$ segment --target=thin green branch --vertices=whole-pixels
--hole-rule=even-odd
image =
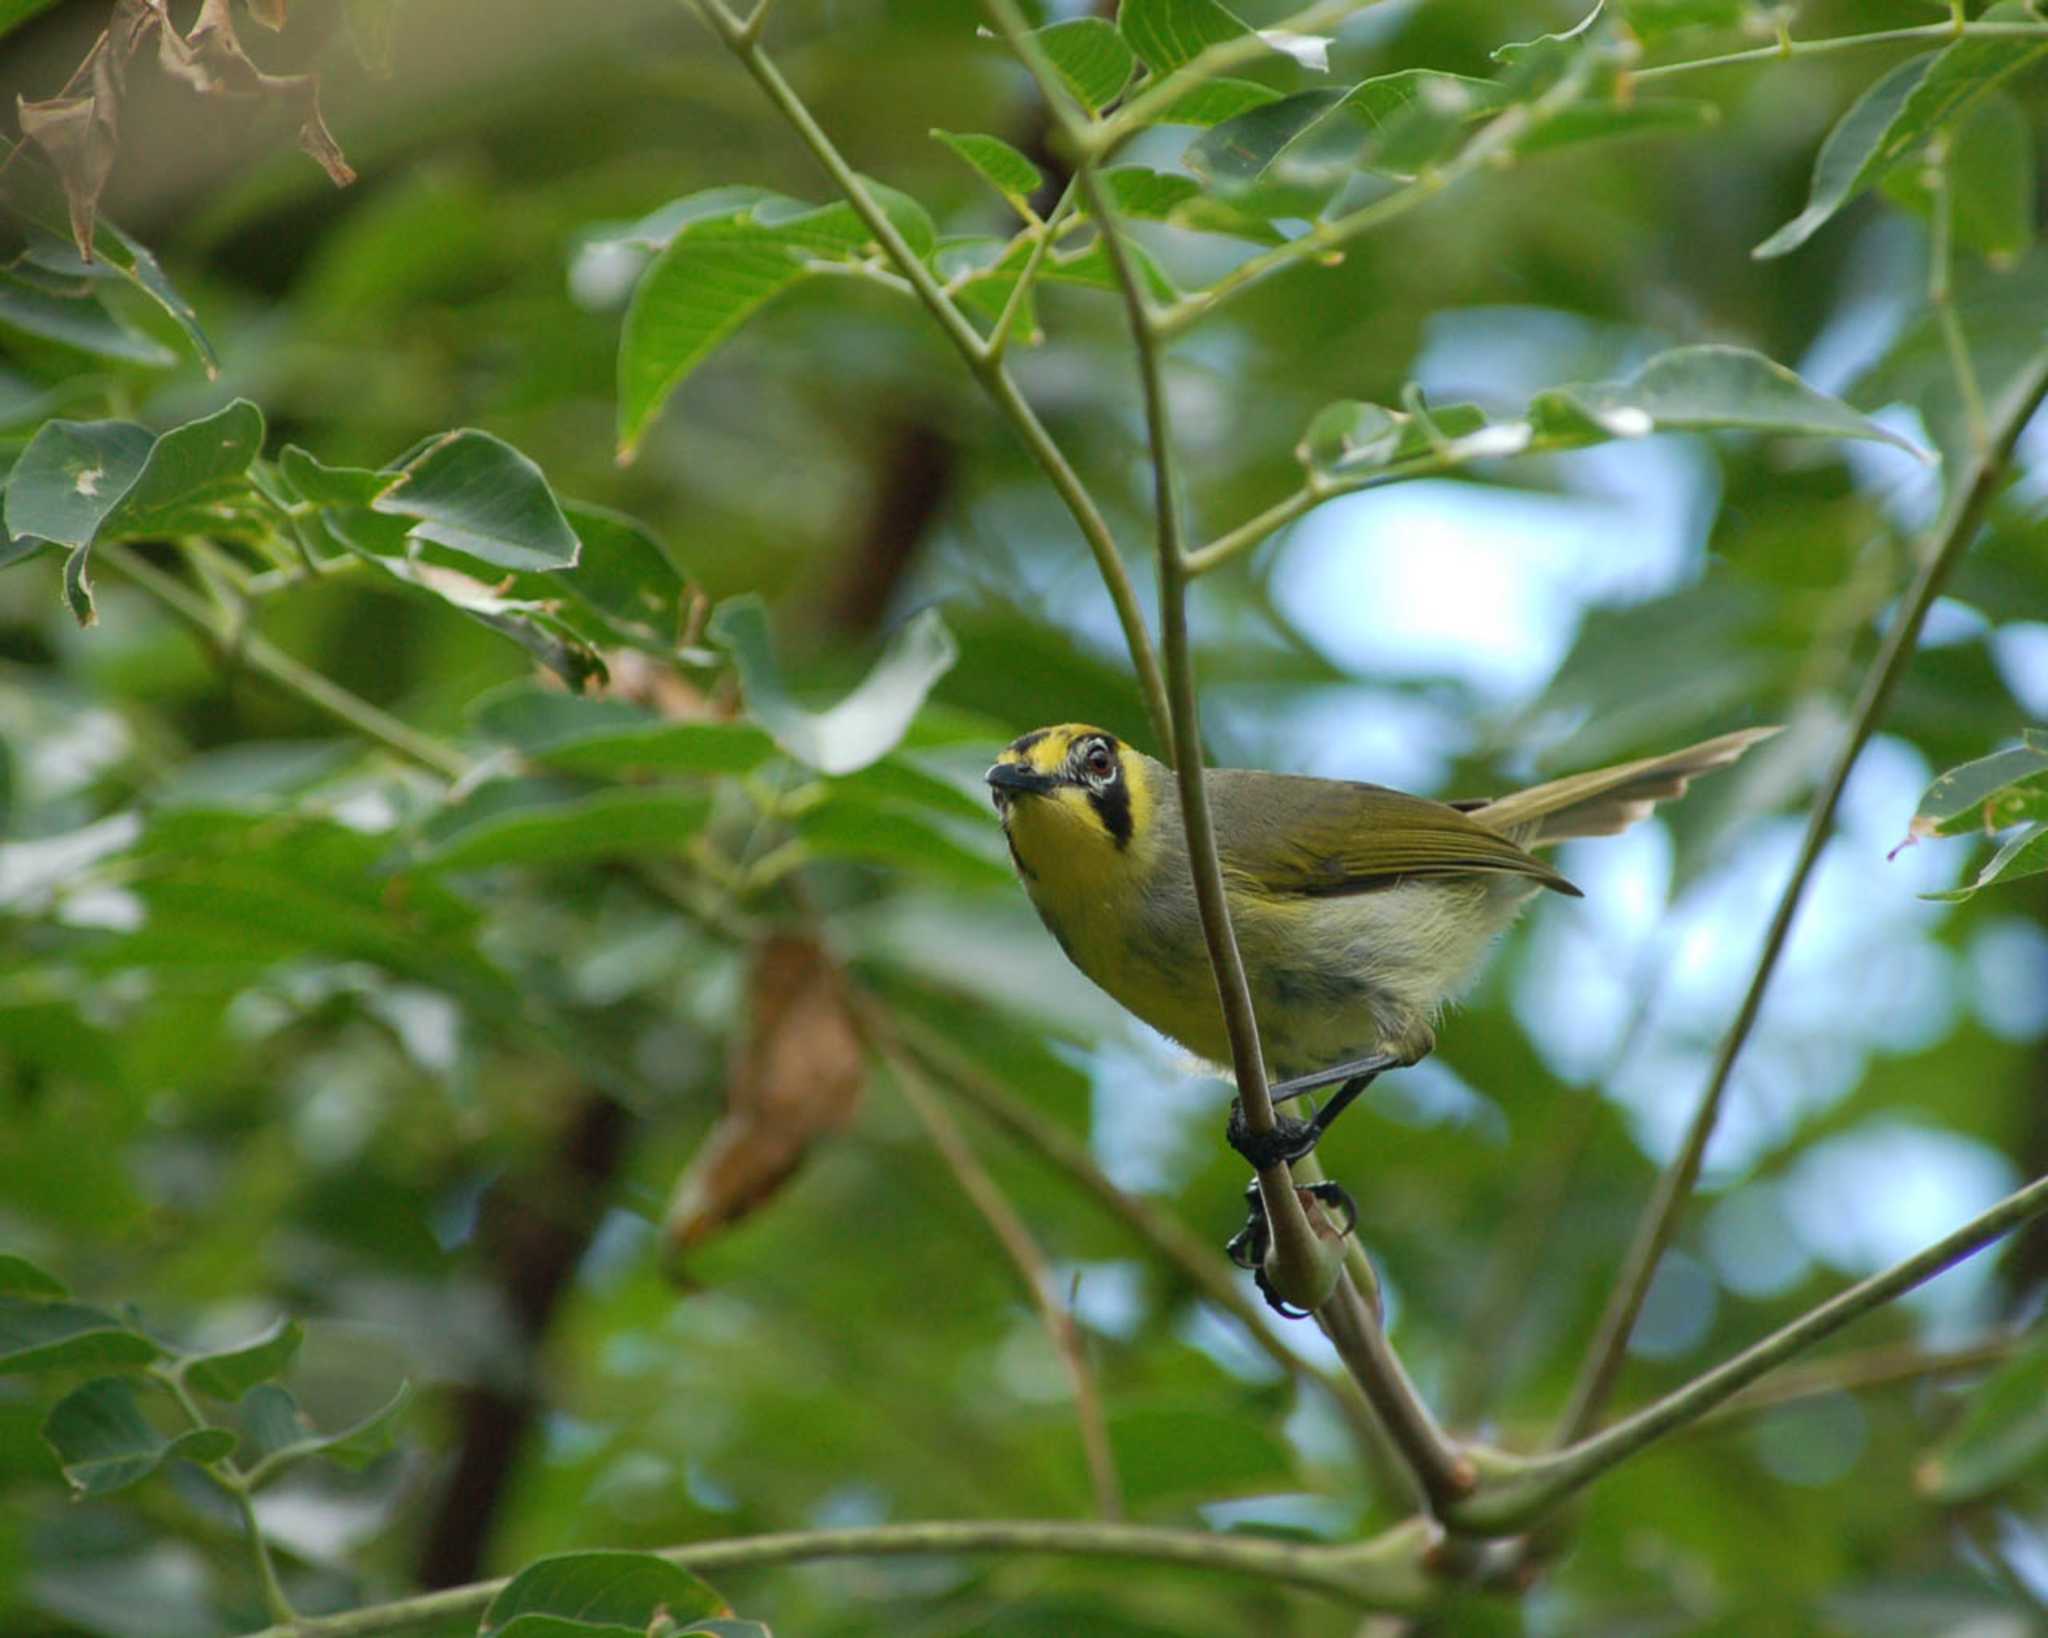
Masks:
[[[122,545],[107,544],[94,547],[97,561],[114,568],[249,669],[293,693],[356,732],[453,781],[470,773],[471,761],[459,750],[414,728],[335,683],[252,632],[240,628],[240,622],[176,578],[148,563],[140,554]]]
[[[1453,1508],[1447,1520],[1456,1528],[1484,1534],[1512,1533],[1643,1448],[1694,1423],[1779,1366],[1864,1315],[1891,1302],[2043,1213],[2048,1213],[2048,1177],[2023,1188],[1921,1252],[1843,1292],[1713,1370],[1599,1434],[1548,1457],[1532,1461]]]
[[[1325,1371],[1301,1357],[1268,1323],[1263,1310],[1251,1300],[1210,1247],[1166,1211],[1119,1187],[1095,1162],[1084,1144],[1012,1092],[939,1033],[913,1017],[897,1013],[891,1023],[912,1049],[946,1079],[950,1087],[989,1120],[1087,1193],[1192,1286],[1202,1298],[1237,1321],[1248,1341],[1297,1382],[1315,1385],[1328,1394],[1351,1431],[1363,1460],[1377,1479],[1388,1479],[1385,1440],[1355,1382],[1347,1376]]]
[[[1005,355],[1015,325],[1042,266],[1065,221],[1071,214],[1078,195],[1075,183],[1070,179],[1054,208],[1043,221],[1033,226],[1034,242],[1026,260],[984,344],[990,362],[998,361]]]
[[[2048,34],[2048,23],[1994,22],[1972,22],[1959,25],[1953,21],[1811,40],[1783,39],[1777,43],[1701,59],[1635,69],[1631,77],[1638,81],[1662,79],[1696,71],[1792,58],[1827,54],[1876,45],[1919,42],[1947,43],[1960,38],[2037,38]]]
[[[244,1475],[230,1455],[209,1463],[196,1464],[232,1499],[240,1516],[257,1573],[266,1608],[274,1621],[289,1624],[298,1621],[297,1613],[285,1593],[269,1545],[256,1516],[253,1498],[255,1483],[251,1476]],[[169,1391],[194,1429],[213,1428],[187,1387],[182,1364],[152,1366],[149,1375]]]
[[[1928,299],[1936,318],[1964,414],[1967,443],[1973,453],[1983,450],[1988,438],[1988,424],[1981,388],[1953,296],[1953,231],[1954,197],[1949,165],[1950,145],[1946,132],[1932,143],[1924,170],[1931,197]]]
[[[1136,594],[1107,523],[1087,489],[1004,367],[936,278],[914,251],[755,38],[750,37],[718,0],[697,0],[700,15],[750,74],[840,190],[1023,441],[1068,508],[1089,547],[1114,606],[1132,660],[1153,733],[1163,745],[1170,731],[1163,678]]]
[[[701,1575],[833,1558],[953,1555],[972,1553],[1029,1553],[1156,1563],[1239,1574],[1321,1593],[1356,1607],[1401,1613],[1418,1611],[1437,1591],[1423,1561],[1441,1533],[1422,1521],[1408,1521],[1365,1543],[1339,1546],[1305,1545],[1242,1535],[1081,1521],[997,1521],[913,1523],[768,1535],[663,1548],[654,1555]],[[445,1627],[473,1620],[509,1582],[501,1579],[437,1591],[368,1608],[272,1626],[250,1638],[369,1638]]]
[[[2048,352],[2029,359],[2005,394],[1987,442],[1955,485],[1929,539],[1920,572],[1894,616],[1852,712],[1850,729],[1811,811],[1802,845],[1768,928],[1747,993],[1723,1041],[1681,1149],[1664,1172],[1646,1208],[1559,1429],[1557,1444],[1570,1445],[1592,1431],[1611,1396],[1636,1319],[1662,1256],[1676,1232],[1718,1120],[1733,1067],[1752,1030],[1813,869],[1830,834],[1835,809],[1858,755],[1874,732],[1912,658],[1923,623],[1950,572],[1973,539],[2004,477],[2016,439],[2048,393]]]
[[[1057,1298],[1052,1269],[1021,1216],[979,1160],[946,1105],[872,1009],[862,1009],[863,1028],[889,1068],[903,1096],[973,1206],[979,1212],[1015,1268],[1068,1377],[1098,1513],[1106,1521],[1123,1517],[1121,1488],[1096,1379],[1086,1357],[1084,1341],[1072,1314]]]

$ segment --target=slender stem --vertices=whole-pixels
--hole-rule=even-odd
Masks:
[[[716,0],[710,0],[700,12],[827,172],[1025,444],[1067,506],[1090,549],[1116,611],[1156,740],[1164,745],[1169,733],[1164,682],[1138,600],[1112,533],[1089,492],[1002,364],[902,235],[756,39],[750,38]]]
[[[862,1010],[862,1022],[908,1104],[968,1198],[986,1222],[1017,1271],[1068,1376],[1099,1516],[1112,1520],[1123,1517],[1121,1489],[1096,1380],[1086,1358],[1084,1340],[1070,1310],[1057,1300],[1052,1269],[1017,1210],[979,1161],[949,1109],[870,1008]]]
[[[1437,1590],[1422,1561],[1440,1533],[1417,1521],[1408,1521],[1363,1544],[1338,1546],[1306,1545],[1249,1536],[1088,1521],[995,1521],[914,1523],[775,1534],[683,1545],[659,1550],[656,1557],[708,1576],[731,1570],[845,1557],[949,1555],[967,1553],[1032,1553],[1159,1563],[1235,1573],[1319,1592],[1361,1608],[1412,1613],[1428,1603]],[[500,1579],[432,1592],[373,1607],[276,1625],[250,1638],[358,1638],[448,1627],[476,1616],[510,1582]]]
[[[471,773],[471,761],[456,748],[415,729],[300,662],[255,633],[238,629],[240,623],[209,600],[123,545],[105,544],[94,547],[99,562],[111,565],[241,663],[358,732],[437,774],[458,780]]]
[[[1712,57],[1636,69],[1631,77],[1638,81],[1661,79],[1696,71],[1788,58],[1826,54],[1868,46],[1924,41],[1947,42],[1960,38],[2048,38],[2048,24],[2011,22],[1976,22],[1959,25],[1947,22],[1812,40],[1790,40]]]
[[[991,362],[999,361],[1007,350],[1015,324],[1046,257],[1059,233],[1062,223],[1072,212],[1077,196],[1076,185],[1070,180],[1054,208],[1042,223],[1035,224],[1033,244],[1026,260],[985,343],[987,355]]]
[[[1455,1527],[1485,1534],[1512,1532],[1644,1447],[1697,1421],[1770,1371],[1866,1314],[1889,1303],[2048,1210],[2048,1176],[2025,1187],[1919,1253],[1854,1286],[1678,1390],[1597,1435],[1521,1467],[1519,1471],[1454,1507],[1449,1520]]]
[[[1474,1489],[1480,1474],[1473,1460],[1447,1437],[1412,1384],[1388,1340],[1377,1313],[1365,1303],[1346,1268],[1341,1270],[1335,1291],[1314,1313],[1319,1324],[1382,1420],[1392,1440],[1417,1476],[1432,1509],[1440,1514]]]
[[[1556,1443],[1573,1444],[1592,1430],[1611,1396],[1634,1325],[1661,1257],[1675,1234],[1717,1122],[1735,1061],[1751,1033],[1814,867],[1829,836],[1835,809],[1857,758],[1878,724],[1911,660],[1925,618],[1952,569],[1974,537],[2005,474],[2014,443],[2048,391],[2048,352],[2028,360],[2004,395],[1990,438],[1952,489],[1946,506],[1931,535],[1919,574],[1895,614],[1853,709],[1850,729],[1810,813],[1804,839],[1769,926],[1747,993],[1721,1044],[1697,1110],[1678,1154],[1663,1173],[1641,1220],[1560,1427]]]
[[[1988,424],[1980,385],[1953,297],[1953,225],[1954,197],[1949,164],[1950,146],[1946,132],[1932,144],[1924,170],[1931,196],[1928,298],[1938,324],[1964,414],[1968,446],[1973,453],[1984,449],[1988,436]]]
[[[298,1616],[285,1592],[270,1549],[256,1516],[253,1499],[254,1485],[229,1456],[213,1462],[197,1464],[233,1501],[241,1517],[268,1613],[276,1623],[296,1623]],[[170,1392],[194,1429],[206,1429],[212,1426],[186,1386],[180,1366],[152,1367],[149,1374]]]
[[[2028,1340],[2017,1334],[1993,1336],[1976,1343],[1933,1353],[1915,1344],[1880,1346],[1786,1370],[1728,1399],[1696,1427],[1702,1432],[1716,1430],[1722,1423],[1826,1394],[1888,1387],[1977,1370],[2009,1360]]]
[[[1084,1190],[1193,1286],[1202,1298],[1237,1321],[1248,1341],[1296,1381],[1317,1385],[1329,1395],[1346,1422],[1370,1472],[1385,1479],[1385,1440],[1356,1384],[1347,1376],[1326,1372],[1302,1358],[1270,1327],[1260,1306],[1251,1301],[1208,1246],[1165,1210],[1119,1187],[1095,1162],[1084,1145],[997,1081],[938,1032],[899,1011],[892,1020],[897,1031],[919,1055],[945,1077],[950,1087],[983,1115]]]

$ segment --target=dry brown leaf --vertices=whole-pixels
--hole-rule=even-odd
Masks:
[[[82,259],[91,262],[98,200],[111,173],[117,146],[115,103],[96,94],[34,101],[16,97],[21,135],[38,146],[56,171],[64,190],[75,245]]]
[[[677,1180],[664,1221],[664,1235],[671,1254],[693,1249],[764,1202],[792,1175],[816,1140],[847,1125],[855,1112],[866,1073],[860,1036],[839,974],[828,953],[812,938],[786,933],[768,938],[756,949],[747,987],[745,1030],[728,1079],[726,1110]]]
[[[251,15],[258,23],[274,32],[281,31],[286,23],[287,0],[245,0]]]

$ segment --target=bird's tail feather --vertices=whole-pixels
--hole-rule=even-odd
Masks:
[[[1658,803],[1682,797],[1694,777],[1726,767],[1736,761],[1754,744],[1781,731],[1773,726],[1734,731],[1666,755],[1563,778],[1470,807],[1470,817],[1487,827],[1510,834],[1523,847],[1543,846],[1578,837],[1616,834],[1649,815]]]

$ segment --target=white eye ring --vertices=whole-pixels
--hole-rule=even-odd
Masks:
[[[1116,757],[1106,742],[1097,739],[1084,750],[1083,765],[1087,773],[1097,780],[1108,782],[1114,779],[1118,770]]]

